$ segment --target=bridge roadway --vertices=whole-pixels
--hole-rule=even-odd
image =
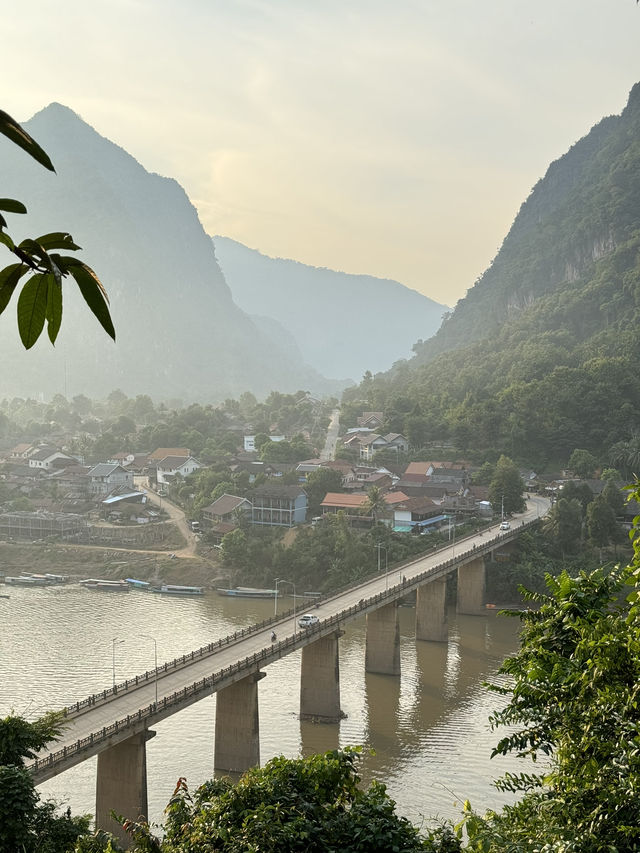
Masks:
[[[67,707],[67,717],[64,731],[50,752],[43,750],[28,767],[37,785],[67,769],[137,734],[144,732],[154,724],[188,706],[243,679],[293,651],[335,633],[345,623],[399,599],[426,583],[444,577],[459,567],[510,542],[548,511],[549,501],[539,496],[527,500],[527,510],[511,520],[511,530],[501,531],[498,524],[460,540],[396,567],[320,601],[313,611],[321,621],[310,629],[300,629],[296,624],[301,610],[281,615],[217,641],[128,681]],[[270,637],[274,629],[279,639],[273,644]]]

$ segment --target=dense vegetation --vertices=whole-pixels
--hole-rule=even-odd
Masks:
[[[480,462],[506,453],[520,463],[537,467],[564,464],[574,448],[586,449],[605,463],[614,444],[634,440],[640,413],[640,375],[637,369],[640,341],[640,83],[633,88],[624,114],[604,120],[550,168],[525,202],[493,264],[457,306],[435,337],[414,347],[414,359],[398,363],[387,374],[366,375],[359,387],[345,392],[345,423],[356,410],[384,411],[386,430],[404,433],[414,447],[444,443]]]

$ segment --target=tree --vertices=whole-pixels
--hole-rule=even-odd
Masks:
[[[437,850],[408,820],[396,814],[394,801],[390,799],[383,784],[374,781],[367,789],[361,788],[356,768],[359,749],[347,748],[301,759],[274,758],[263,768],[252,768],[235,784],[225,778],[207,781],[192,795],[181,778],[167,808],[166,834],[163,843],[153,838],[147,828],[140,824],[125,823],[146,846],[135,846],[134,850],[157,850],[163,853],[245,853],[249,851],[264,853],[286,853],[292,851],[358,853],[388,853],[395,850],[404,853]]]
[[[468,814],[465,820],[472,850],[497,851],[579,851],[583,853],[640,849],[640,799],[636,794],[640,781],[640,752],[637,745],[640,726],[640,626],[638,566],[606,572],[600,569],[572,579],[565,571],[555,579],[547,575],[548,595],[527,594],[540,608],[517,614],[523,623],[520,652],[503,663],[500,672],[510,680],[511,686],[493,685],[491,690],[511,697],[507,706],[490,718],[493,726],[509,726],[510,732],[495,746],[494,755],[512,753],[535,760],[541,755],[549,756],[543,773],[507,773],[498,784],[499,788],[524,794],[521,800],[483,818]],[[631,606],[620,597],[626,589]]]
[[[593,478],[596,469],[598,465],[597,459],[589,451],[582,449],[575,449],[570,456],[568,463],[569,470],[582,479],[588,479]]]
[[[582,521],[583,517],[582,506],[577,498],[571,499],[561,498],[556,501],[543,524],[544,530],[552,536],[564,557],[566,553],[571,553],[576,551],[582,535]]]
[[[74,252],[81,249],[67,232],[53,232],[16,244],[7,231],[7,222],[2,213],[26,214],[26,208],[18,199],[0,199],[0,241],[19,261],[0,270],[0,314],[5,309],[21,280],[25,279],[18,299],[17,312],[19,334],[26,349],[32,347],[40,336],[46,320],[48,336],[53,344],[56,340],[62,320],[63,299],[62,288],[63,279],[70,275],[75,281],[85,301],[105,331],[115,340],[115,332],[109,312],[107,294],[102,284],[92,269],[76,257],[58,254],[58,250]],[[49,171],[56,171],[48,155],[16,121],[5,112],[0,111],[0,132],[25,151]]]
[[[310,474],[304,487],[308,500],[308,508],[307,517],[310,518],[321,515],[321,503],[325,496],[329,492],[340,492],[343,490],[342,485],[342,475],[340,471],[328,468],[320,468]]]
[[[594,499],[590,504],[587,510],[587,527],[589,539],[597,548],[601,549],[606,546],[615,539],[617,532],[617,525],[614,511],[603,493]]]
[[[489,486],[489,498],[495,513],[498,507],[502,507],[504,500],[504,512],[508,514],[522,511],[525,507],[525,502],[523,497],[524,483],[514,462],[503,454],[496,464],[495,470]]]
[[[368,491],[366,500],[362,506],[361,512],[365,515],[370,515],[373,519],[373,523],[376,524],[380,516],[387,515],[389,507],[380,488],[376,486],[372,486]]]
[[[76,840],[88,832],[89,816],[71,818],[69,811],[65,817],[57,816],[55,802],[41,802],[30,775],[24,766],[24,759],[32,757],[60,734],[63,721],[63,712],[50,712],[32,723],[21,717],[13,715],[0,719],[0,852],[13,853],[66,853],[72,849]]]

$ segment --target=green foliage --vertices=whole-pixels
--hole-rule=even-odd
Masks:
[[[206,783],[192,797],[181,779],[167,808],[166,838],[160,849],[165,853],[262,853],[295,851],[349,853],[384,853],[442,849],[421,838],[417,829],[395,813],[395,804],[386,793],[385,786],[375,782],[366,790],[360,788],[356,765],[358,749],[349,748],[295,760],[278,757],[273,759],[263,768],[250,769],[236,785],[222,779]]]
[[[505,661],[500,672],[509,679],[510,686],[491,686],[496,693],[511,696],[507,707],[491,716],[492,725],[509,727],[493,754],[513,753],[535,760],[546,755],[540,772],[508,773],[497,783],[499,788],[524,794],[518,802],[480,818],[467,809],[463,823],[469,835],[469,849],[488,851],[572,851],[588,853],[605,850],[634,850],[640,848],[640,800],[636,794],[640,785],[640,628],[636,603],[629,609],[621,599],[624,588],[632,584],[632,601],[638,601],[637,581],[632,570],[618,568],[609,573],[599,570],[572,578],[565,571],[556,578],[547,577],[548,595],[528,595],[540,608],[517,614],[523,622],[520,652]]]
[[[102,284],[91,268],[73,256],[59,254],[57,250],[76,251],[80,249],[67,232],[49,233],[33,239],[25,239],[17,245],[6,231],[7,223],[2,213],[26,214],[27,210],[21,202],[11,199],[0,199],[0,240],[20,261],[0,270],[0,314],[6,308],[21,279],[26,278],[18,299],[17,312],[19,334],[26,349],[31,348],[40,336],[46,321],[49,338],[54,344],[61,326],[63,305],[62,288],[63,279],[69,276],[74,279],[86,303],[105,331],[115,340],[115,333],[108,307],[108,297]],[[0,132],[20,147],[47,169],[55,171],[48,156],[20,125],[5,112],[0,111]]]
[[[23,767],[24,758],[31,758],[60,734],[64,716],[63,712],[50,712],[32,723],[13,715],[0,720],[0,851],[10,853],[65,853],[72,850],[77,839],[88,832],[89,820],[88,816],[72,817],[69,811],[64,817],[56,814],[56,804],[48,801],[41,804],[29,772]]]
[[[568,468],[577,476],[583,479],[588,479],[593,478],[598,464],[596,457],[588,451],[583,449],[575,449],[569,458],[568,463]]]
[[[526,507],[523,495],[524,489],[524,484],[515,463],[503,454],[496,464],[494,473],[489,486],[489,499],[495,513],[502,509],[503,504],[505,514],[520,512]]]

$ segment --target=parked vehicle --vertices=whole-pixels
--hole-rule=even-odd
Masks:
[[[304,614],[299,618],[298,623],[301,628],[307,628],[311,626],[319,623],[319,616],[312,614]]]

